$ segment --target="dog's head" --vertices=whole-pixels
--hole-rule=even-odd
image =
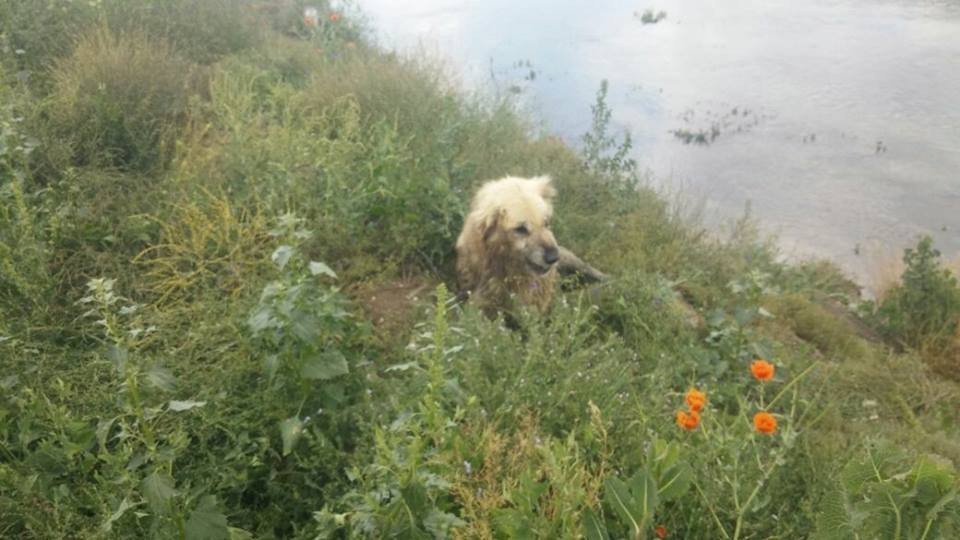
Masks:
[[[477,194],[472,213],[476,213],[478,231],[484,244],[499,256],[509,255],[516,267],[521,266],[530,273],[543,274],[551,270],[559,258],[559,247],[549,226],[552,215],[552,200],[557,193],[548,176],[527,179],[509,177],[486,184]]]

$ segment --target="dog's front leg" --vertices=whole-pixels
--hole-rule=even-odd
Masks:
[[[563,277],[574,276],[580,281],[586,283],[593,283],[606,281],[608,277],[607,275],[586,263],[568,249],[561,246],[559,248],[559,258],[557,262],[557,270]]]

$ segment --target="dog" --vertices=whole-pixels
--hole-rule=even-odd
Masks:
[[[515,300],[542,313],[548,310],[560,276],[573,274],[583,281],[593,282],[606,280],[606,275],[585,263],[570,251],[559,245],[550,228],[550,220],[553,214],[552,200],[558,195],[549,176],[523,178],[510,176],[484,183],[475,195],[456,243],[457,261],[456,267],[461,295],[476,303],[489,317],[495,317],[498,312],[511,311]]]

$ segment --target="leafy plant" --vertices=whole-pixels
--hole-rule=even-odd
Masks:
[[[921,239],[915,248],[906,248],[903,259],[906,265],[900,285],[891,290],[878,306],[874,316],[888,338],[912,347],[931,346],[939,351],[945,348],[960,320],[960,285],[954,275],[940,263],[941,252],[934,248],[932,238],[926,236]]]
[[[637,539],[649,538],[658,509],[662,504],[682,498],[690,487],[692,479],[691,469],[688,464],[680,460],[680,446],[657,439],[650,446],[647,456],[646,465],[626,481],[614,476],[607,478],[604,483],[604,493],[606,505],[618,519],[620,527],[626,531],[629,537]],[[605,539],[609,538],[606,526],[596,515],[589,511],[584,515],[584,535],[589,539]]]
[[[612,113],[607,103],[609,85],[608,81],[603,80],[598,91],[595,104],[591,106],[592,116],[592,122],[591,131],[583,135],[583,156],[586,166],[593,171],[601,175],[605,175],[623,183],[624,189],[635,189],[638,182],[636,174],[637,169],[636,162],[629,155],[633,145],[629,132],[625,133],[622,141],[618,142],[616,138],[608,133],[612,120]]]
[[[445,374],[448,296],[444,285],[437,288],[434,321],[428,344],[417,349],[418,360],[392,368],[399,371],[414,370],[423,374],[422,392],[414,410],[404,412],[387,427],[375,429],[373,462],[350,473],[360,488],[343,498],[350,506],[346,513],[336,514],[326,509],[315,514],[320,535],[325,537],[344,527],[354,535],[369,537],[446,538],[453,529],[464,524],[451,510],[452,505],[448,493],[450,483],[444,476],[445,468],[439,453],[450,449],[458,437],[456,431],[464,413],[455,400],[455,383]]]
[[[160,365],[146,366],[140,353],[157,328],[141,321],[141,307],[114,293],[114,280],[99,278],[88,282],[89,295],[78,302],[90,308],[85,315],[94,318],[96,324],[103,329],[106,357],[112,364],[117,376],[115,387],[120,397],[118,415],[100,419],[96,427],[97,460],[105,466],[96,476],[101,486],[110,486],[119,497],[110,497],[111,513],[100,526],[108,534],[122,520],[129,520],[131,512],[137,522],[150,518],[142,532],[152,538],[228,538],[227,518],[219,509],[215,497],[188,486],[177,487],[173,476],[175,459],[184,452],[189,444],[187,434],[175,420],[170,426],[170,417],[205,406],[206,402],[193,400],[157,399],[176,389],[176,378]]]
[[[348,374],[351,370],[339,344],[352,327],[345,299],[336,287],[321,287],[320,279],[337,279],[334,271],[324,263],[303,259],[295,245],[285,244],[275,249],[270,257],[280,274],[279,278],[266,284],[247,321],[252,337],[266,354],[263,363],[269,384],[277,390],[294,393],[300,400],[297,414],[281,422],[280,427],[284,455],[290,454],[303,433],[309,418],[301,418],[300,414],[307,400],[326,408],[333,407],[343,399],[342,387],[331,381]],[[273,234],[294,242],[301,242],[311,235],[300,227],[302,220],[288,213],[283,216]]]
[[[948,461],[936,456],[922,456],[912,461],[906,453],[887,442],[880,441],[867,444],[862,454],[854,457],[847,463],[833,489],[823,497],[818,518],[817,539],[874,538],[905,539],[950,538],[960,534],[960,480],[955,469]]]

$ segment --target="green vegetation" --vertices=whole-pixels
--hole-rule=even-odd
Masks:
[[[603,85],[582,156],[549,135],[537,133],[508,103],[463,95],[431,63],[377,50],[351,14],[333,14],[323,1],[318,26],[304,25],[300,1],[0,0],[0,536],[7,538],[656,538],[954,538],[960,535],[960,386],[944,377],[958,372],[956,280],[940,269],[929,241],[907,252],[903,285],[877,306],[860,302],[855,287],[827,263],[787,266],[746,217],[717,236],[648,185],[629,158],[630,142],[611,135]],[[516,332],[453,300],[453,245],[471,192],[484,180],[507,174],[552,174],[560,192],[554,229],[564,243],[616,278],[598,288],[565,292],[547,317],[518,312]],[[689,388],[704,391],[706,404],[686,399],[685,428],[676,423]],[[755,381],[750,365],[761,357],[776,371]],[[418,302],[396,291],[420,290]],[[871,328],[852,313],[858,304]]]
[[[903,347],[911,347],[922,352],[933,367],[945,375],[957,378],[960,364],[960,288],[957,278],[940,262],[940,252],[933,248],[931,237],[923,237],[915,248],[906,248],[903,259],[905,266],[901,283],[891,289],[878,304],[867,303],[861,309],[888,339]]]

